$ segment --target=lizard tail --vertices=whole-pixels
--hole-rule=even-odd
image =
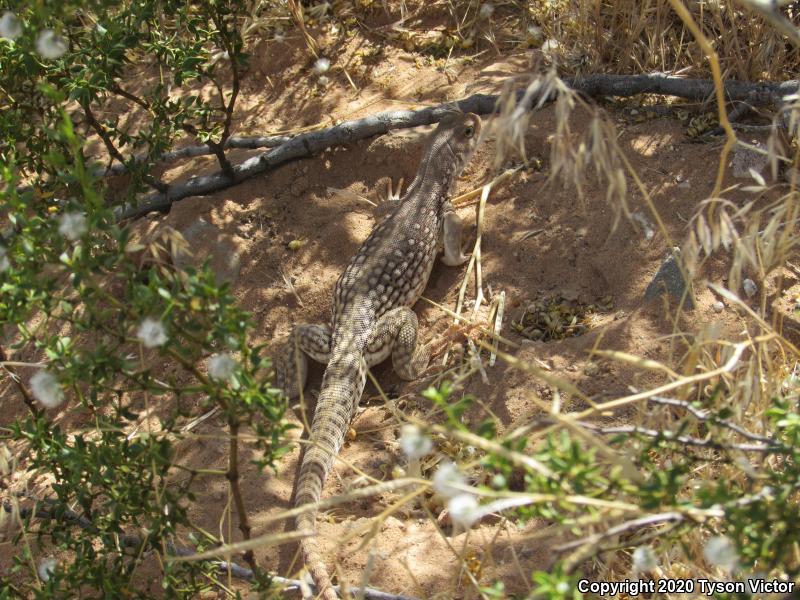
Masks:
[[[296,507],[320,501],[324,484],[331,469],[334,459],[343,444],[347,430],[364,387],[366,378],[366,365],[360,351],[341,355],[332,359],[326,370],[311,429],[310,444],[307,448],[301,465],[295,500]],[[324,600],[337,600],[338,596],[333,589],[330,577],[323,561],[316,534],[301,541],[301,549],[305,563],[315,583],[318,592]],[[316,532],[317,509],[298,515],[296,522],[298,530]]]

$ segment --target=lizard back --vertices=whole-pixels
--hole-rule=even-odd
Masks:
[[[301,465],[295,496],[295,506],[318,502],[334,459],[341,447],[365,384],[367,368],[365,352],[382,356],[391,348],[391,341],[384,342],[386,331],[381,331],[382,317],[394,309],[413,306],[426,286],[436,258],[449,193],[474,150],[481,124],[477,115],[457,113],[445,117],[432,134],[417,174],[403,197],[382,222],[375,227],[337,281],[333,298],[329,363],[325,371],[311,429],[308,446]],[[324,600],[337,599],[320,553],[317,541],[312,535],[301,542],[305,562]],[[313,532],[316,524],[316,509],[297,517],[297,529]],[[416,346],[416,318],[413,314],[413,329],[403,328],[395,335],[412,337],[411,346]]]

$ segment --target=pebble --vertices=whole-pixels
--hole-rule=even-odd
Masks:
[[[720,301],[715,301],[712,306],[713,310],[717,313],[721,313],[724,309],[724,303]]]
[[[591,377],[596,376],[599,372],[599,367],[596,363],[592,362],[588,362],[583,368],[584,374]]]
[[[748,278],[743,280],[742,287],[744,291],[748,298],[752,298],[757,292],[758,288],[754,281]]]

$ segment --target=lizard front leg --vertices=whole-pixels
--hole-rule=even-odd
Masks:
[[[442,210],[444,211],[439,244],[443,251],[442,262],[449,266],[458,266],[469,260],[469,255],[465,255],[462,250],[461,242],[464,225],[463,222],[454,209],[451,203],[447,202]]]
[[[328,325],[310,324],[297,324],[293,328],[288,341],[280,356],[276,357],[275,363],[276,371],[276,384],[290,400],[297,397],[305,386],[308,368],[307,357],[326,365],[330,359],[331,333]]]

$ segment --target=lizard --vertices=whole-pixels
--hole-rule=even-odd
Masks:
[[[453,112],[445,116],[431,135],[416,176],[401,198],[387,201],[394,205],[383,220],[375,227],[337,281],[333,296],[331,325],[298,324],[293,327],[286,350],[276,361],[277,385],[288,398],[296,398],[306,383],[307,356],[326,365],[306,448],[295,487],[295,507],[318,502],[335,457],[342,446],[365,385],[367,369],[392,355],[394,369],[403,380],[414,380],[428,367],[429,347],[418,344],[418,319],[411,309],[426,287],[438,252],[443,251],[442,261],[449,266],[461,266],[468,258],[461,249],[462,222],[448,199],[456,181],[475,149],[481,127],[480,117],[470,113]],[[316,535],[301,539],[302,558],[323,600],[338,599],[320,552]],[[316,528],[316,509],[296,516],[297,531],[314,532]]]

